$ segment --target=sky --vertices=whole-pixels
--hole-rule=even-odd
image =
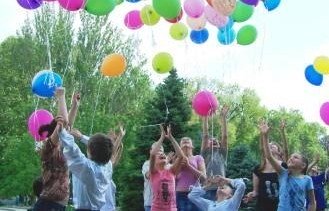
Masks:
[[[271,109],[282,107],[300,110],[307,121],[319,123],[325,126],[320,117],[319,112],[321,105],[329,100],[329,76],[325,76],[323,84],[318,87],[312,85],[307,82],[304,75],[305,68],[312,63],[317,56],[329,56],[329,29],[327,21],[329,20],[329,0],[323,0],[310,1],[304,0],[282,0],[278,8],[272,11],[268,12],[261,3],[255,9],[253,17],[244,23],[235,24],[233,28],[237,31],[242,25],[251,24],[257,28],[258,34],[257,40],[249,46],[242,46],[235,44],[223,47],[217,40],[217,29],[209,24],[205,25],[210,35],[206,43],[198,45],[190,41],[189,36],[183,41],[172,40],[169,34],[169,23],[163,20],[154,27],[144,26],[137,30],[130,30],[124,26],[123,21],[125,14],[131,10],[141,8],[147,4],[151,4],[151,0],[143,0],[137,3],[125,2],[119,5],[111,12],[110,16],[112,23],[120,28],[124,34],[134,36],[142,40],[140,50],[149,60],[147,66],[153,79],[156,83],[161,82],[167,74],[161,75],[154,72],[151,67],[151,60],[155,53],[164,51],[170,53],[174,59],[174,63],[180,77],[205,77],[209,79],[217,79],[226,83],[236,83],[245,88],[254,88],[261,100],[261,104]],[[36,11],[31,11],[21,8],[15,0],[3,1],[0,14],[0,41],[4,40],[7,36],[14,35],[28,15],[32,15]]]

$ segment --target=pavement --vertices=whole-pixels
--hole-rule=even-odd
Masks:
[[[30,208],[28,207],[0,207],[0,211],[28,211],[26,210]]]

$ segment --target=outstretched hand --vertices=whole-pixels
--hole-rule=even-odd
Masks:
[[[220,117],[222,118],[226,118],[229,110],[229,106],[225,105],[224,105],[221,110],[220,113]]]
[[[269,129],[270,129],[266,121],[265,120],[261,120],[260,124],[259,125],[259,129],[262,135],[263,134],[268,134]]]
[[[167,129],[165,136],[167,138],[170,140],[174,139],[173,138],[172,132],[171,129],[171,125],[169,125],[168,127],[167,125],[166,131]]]
[[[65,88],[63,87],[57,87],[55,91],[55,97],[58,98],[63,97],[65,94]]]
[[[280,129],[283,130],[285,129],[286,125],[286,121],[285,120],[281,120],[280,123]]]
[[[74,92],[72,96],[71,103],[73,105],[79,105],[80,103],[81,96],[79,92]]]

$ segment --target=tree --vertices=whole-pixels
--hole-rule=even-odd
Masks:
[[[158,140],[160,133],[159,124],[172,124],[173,135],[178,138],[185,136],[188,129],[188,122],[190,119],[191,113],[190,104],[184,92],[186,84],[184,80],[178,77],[176,69],[171,71],[169,76],[164,80],[163,84],[158,85],[155,90],[155,95],[149,102],[145,104],[143,121],[143,125],[138,130],[134,146],[130,151],[130,153],[133,162],[129,163],[125,163],[126,167],[126,171],[121,179],[130,184],[124,186],[121,201],[121,208],[128,211],[137,210],[143,210],[143,205],[142,191],[143,189],[143,178],[141,172],[141,168],[144,161],[148,159],[149,155],[149,151],[152,143]]]

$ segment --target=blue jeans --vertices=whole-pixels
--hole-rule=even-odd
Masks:
[[[205,195],[202,197],[209,200],[216,201],[217,199],[217,195],[216,197],[217,193],[217,190],[207,190]]]
[[[144,206],[144,211],[151,211],[151,206]]]
[[[176,192],[176,197],[177,211],[199,211],[198,207],[194,204],[188,199],[188,193],[190,192]]]
[[[39,198],[34,206],[33,211],[61,211],[65,211],[65,206],[51,201]]]

